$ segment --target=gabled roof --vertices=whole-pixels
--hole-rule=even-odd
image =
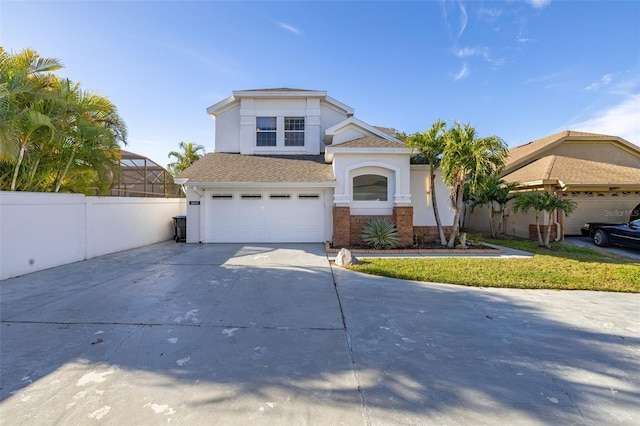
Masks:
[[[331,163],[336,153],[360,154],[378,154],[382,155],[393,154],[403,154],[410,155],[410,149],[402,142],[394,138],[389,139],[372,136],[365,136],[337,144],[325,146],[325,158],[326,162]]]
[[[329,106],[340,111],[349,116],[354,114],[354,109],[334,99],[327,95],[326,91],[321,91],[301,89],[283,88],[268,88],[264,89],[257,89],[233,91],[231,96],[207,108],[207,113],[214,117],[239,103],[241,98],[277,98],[281,99],[302,98],[319,98]]]
[[[604,140],[615,141],[624,147],[633,151],[638,152],[638,147],[619,137],[615,136],[575,131],[567,130],[509,149],[509,155],[505,163],[505,170],[509,172],[528,163],[544,156],[544,152],[549,150],[565,141],[575,140],[578,141],[593,141]]]
[[[564,156],[550,155],[534,161],[504,176],[503,179],[508,182],[519,182],[523,185],[542,184],[540,183],[558,184],[565,186],[629,186],[640,187],[640,169],[593,161],[573,158]]]
[[[396,133],[397,133],[396,129],[379,126],[372,126],[379,130],[387,134],[391,135],[395,137]]]
[[[232,93],[253,92],[299,92],[304,91],[308,92],[309,90],[308,89],[290,88],[265,88],[263,89],[250,89],[235,91]]]
[[[403,144],[404,143],[395,137],[395,132],[391,134],[387,132],[387,129],[378,127],[372,126],[352,116],[332,126],[325,130],[324,142],[328,145],[332,145],[334,136],[342,132],[351,128],[357,129],[362,134],[392,141]]]
[[[402,148],[406,148],[405,144],[399,141],[397,141],[370,136],[364,136],[359,138],[331,146],[334,148]]]
[[[178,179],[188,178],[188,184],[201,183],[236,184],[242,183],[246,184],[261,183],[269,184],[300,183],[325,183],[330,187],[335,179],[331,165],[325,163],[323,155],[276,155],[272,156],[260,155],[244,155],[233,153],[208,153],[190,167],[178,175]]]

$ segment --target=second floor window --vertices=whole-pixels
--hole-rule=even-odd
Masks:
[[[277,121],[276,117],[256,117],[256,145],[263,147],[275,147],[277,138]]]
[[[284,146],[304,146],[305,126],[305,121],[304,117],[285,117],[284,122],[285,131]]]

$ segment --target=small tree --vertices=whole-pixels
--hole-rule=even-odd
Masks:
[[[571,200],[558,198],[554,193],[546,191],[536,191],[517,196],[513,204],[514,212],[522,211],[526,213],[531,209],[535,210],[536,216],[535,216],[538,245],[542,247],[550,248],[551,219],[557,210],[562,211],[565,215],[569,215],[575,210],[577,203]],[[543,241],[539,217],[541,212],[548,212],[548,218],[546,222],[547,229]]]
[[[470,203],[471,213],[479,206],[486,206],[488,214],[488,217],[491,235],[494,238],[496,238],[496,232],[494,228],[493,217],[493,201],[494,203],[493,194],[496,188],[495,187],[496,181],[494,177],[491,177],[481,183],[480,187],[476,193],[470,195]]]
[[[189,167],[203,156],[205,151],[204,146],[190,142],[186,143],[181,141],[179,145],[181,152],[175,151],[171,151],[168,155],[169,158],[174,157],[175,161],[169,164],[168,168],[171,175],[175,176]]]
[[[472,194],[476,192],[483,177],[493,174],[504,166],[504,161],[508,152],[505,142],[497,136],[491,136],[483,138],[478,138],[474,127],[469,124],[462,125],[456,122],[446,135],[446,144],[443,152],[442,163],[443,179],[450,189],[451,204],[454,211],[454,217],[453,228],[447,245],[452,249],[458,236],[460,225],[460,217],[464,202],[464,194],[465,184],[468,184],[469,193]]]
[[[499,206],[499,221],[498,234],[504,234],[504,224],[505,210],[507,205],[511,200],[515,199],[517,195],[512,192],[514,190],[518,187],[518,183],[514,182],[508,183],[501,179],[501,185],[498,186],[494,195],[494,200]]]
[[[481,180],[477,192],[471,196],[471,211],[478,206],[486,205],[488,210],[488,216],[490,224],[491,236],[496,239],[503,231],[504,213],[507,203],[517,196],[511,192],[517,187],[518,183],[508,183],[501,179],[497,173]],[[494,213],[494,203],[498,204],[499,210],[499,220],[498,229],[495,229],[493,221]]]
[[[441,160],[445,145],[446,123],[442,120],[438,120],[432,124],[429,130],[421,133],[416,133],[406,138],[406,142],[407,146],[429,165],[430,193],[430,198],[440,238],[441,245],[445,246],[448,243],[442,226],[438,209],[436,193],[436,171],[440,166]]]

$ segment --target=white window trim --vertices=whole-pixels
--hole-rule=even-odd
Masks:
[[[277,115],[265,113],[266,114],[256,115],[255,118],[256,130],[257,128],[257,119],[265,117],[271,118],[276,117],[276,146],[258,146],[257,141],[257,131],[255,132],[254,139],[254,152],[259,153],[269,153],[275,151],[294,154],[299,153],[306,153],[308,140],[307,129],[308,116],[304,115],[289,114],[285,115]],[[300,118],[304,119],[305,123],[304,138],[304,145],[300,146],[285,146],[285,118]]]
[[[287,148],[291,147],[292,148],[302,149],[306,147],[306,117],[302,116],[285,116],[283,120],[285,125],[284,127],[283,144],[284,147]],[[302,134],[303,140],[303,145],[286,145],[286,137],[287,133],[296,134]],[[291,130],[286,128],[286,123],[287,119],[293,120],[302,119],[302,124],[303,130]]]
[[[255,125],[256,129],[255,138],[255,147],[259,149],[273,149],[277,147],[278,143],[278,127],[279,129],[278,121],[278,117],[270,116],[256,116],[255,120],[257,125]],[[261,118],[271,119],[276,118],[276,127],[275,131],[273,130],[268,130],[262,131],[266,134],[270,134],[275,133],[276,139],[276,146],[262,145],[258,145],[258,135],[261,131],[259,130],[258,123],[258,119]]]
[[[357,215],[361,214],[366,215],[372,214],[376,215],[380,214],[384,215],[393,213],[394,195],[396,190],[398,170],[394,170],[391,165],[387,164],[373,163],[365,163],[363,164],[356,164],[352,167],[345,170],[345,189],[347,194],[349,194],[349,204],[352,214]],[[353,180],[356,176],[371,174],[382,176],[387,178],[387,201],[359,201],[353,199]]]

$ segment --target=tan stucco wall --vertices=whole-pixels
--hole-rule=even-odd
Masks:
[[[520,212],[514,213],[509,203],[505,211],[504,225],[503,234],[521,238],[529,238],[529,224],[535,224],[535,213],[532,209],[527,213]],[[479,206],[475,208],[473,213],[469,213],[465,221],[465,227],[470,230],[490,233],[490,228],[487,207],[483,206]],[[543,213],[540,216],[540,225],[546,224],[547,215]],[[494,225],[498,231],[499,214],[494,215]],[[495,208],[497,211],[498,207],[496,204]]]
[[[603,162],[624,166],[640,168],[640,155],[636,155],[613,141],[609,143],[601,141],[566,141],[546,152],[544,152],[544,156],[552,155],[556,155],[594,161]]]

